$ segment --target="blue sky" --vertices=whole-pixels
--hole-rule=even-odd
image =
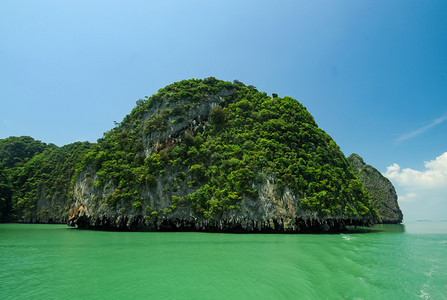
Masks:
[[[442,156],[447,150],[447,1],[353,1],[83,1],[12,1],[0,0],[0,137],[28,135],[48,143],[62,145],[77,141],[94,141],[131,111],[138,99],[156,93],[159,88],[178,80],[211,76],[230,81],[236,79],[255,86],[261,91],[292,97],[302,102],[313,115],[321,128],[331,135],[347,156],[354,151],[390,178],[397,189],[406,220],[425,219],[447,219],[447,167]]]

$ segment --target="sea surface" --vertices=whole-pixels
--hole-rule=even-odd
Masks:
[[[0,224],[0,299],[447,299],[447,222],[416,222],[403,225],[382,225],[349,233],[335,234],[249,234],[109,232],[76,230],[60,225]]]

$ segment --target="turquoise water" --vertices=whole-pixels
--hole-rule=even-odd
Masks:
[[[357,233],[343,234],[227,234],[205,233],[150,233],[81,231],[62,225],[0,224],[0,299],[139,299],[143,298],[160,299],[421,299],[447,299],[447,222],[435,223],[427,222],[402,225],[384,225]]]

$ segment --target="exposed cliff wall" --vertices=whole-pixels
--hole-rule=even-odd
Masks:
[[[184,81],[168,86],[146,101],[140,101],[135,109],[115,128],[98,141],[98,146],[84,157],[84,170],[79,173],[73,187],[73,201],[70,209],[69,224],[83,228],[133,230],[197,230],[220,231],[274,231],[339,230],[348,225],[372,225],[375,221],[376,215],[360,184],[350,170],[346,159],[332,139],[318,127],[312,117],[298,101],[290,98],[272,98],[252,87],[209,79]]]
[[[364,184],[365,188],[370,195],[372,200],[372,202],[379,215],[379,223],[386,223],[397,224],[402,222],[403,216],[398,204],[398,198],[394,187],[391,182],[376,169],[373,167],[364,163],[363,159],[357,154],[351,154],[348,158],[353,170],[358,176],[360,181]]]
[[[94,180],[85,172],[76,183],[74,195],[75,201],[69,212],[69,225],[85,229],[136,231],[201,231],[224,232],[304,232],[337,231],[344,230],[348,225],[365,226],[372,226],[377,220],[373,217],[364,217],[359,215],[353,218],[347,218],[343,215],[330,215],[322,217],[316,212],[300,209],[300,197],[288,189],[281,192],[277,190],[272,176],[263,183],[257,184],[258,198],[243,197],[240,206],[235,209],[229,210],[218,216],[206,218],[196,213],[191,204],[182,200],[173,204],[171,193],[166,187],[173,183],[167,177],[161,180],[159,185],[153,189],[144,191],[145,197],[141,204],[131,207],[123,202],[111,208],[104,199],[114,191],[111,186],[103,190],[99,190],[94,187]],[[177,195],[187,195],[188,191],[177,191]]]
[[[388,222],[382,207],[386,202],[374,207],[346,158],[331,137],[318,127],[313,118],[299,102],[289,97],[271,97],[237,81],[233,83],[208,78],[203,80],[186,80],[167,86],[148,99],[137,101],[137,105],[124,120],[98,140],[98,144],[76,143],[61,147],[51,146],[29,158],[13,170],[0,168],[0,220],[39,223],[64,223],[81,228],[109,230],[149,230],[263,232],[340,231],[348,225],[370,226],[377,221],[377,209],[382,214],[382,222]]]

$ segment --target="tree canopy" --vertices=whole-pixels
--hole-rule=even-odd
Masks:
[[[97,204],[113,208],[128,209],[152,219],[172,213],[180,206],[190,206],[198,217],[216,220],[226,212],[240,209],[243,199],[258,199],[260,188],[271,180],[280,194],[289,190],[296,196],[296,204],[300,210],[315,213],[318,217],[357,218],[376,214],[362,185],[352,171],[344,155],[331,137],[318,127],[312,116],[300,102],[289,97],[270,96],[237,80],[232,83],[211,78],[185,80],[166,86],[150,97],[138,100],[135,108],[119,123],[94,144],[80,142],[60,147],[45,144],[28,137],[11,138],[0,140],[0,208],[4,219],[7,214],[14,219],[32,219],[35,215],[49,213],[38,207],[38,200],[57,201],[59,211],[67,210],[73,199],[73,185],[82,173],[88,172],[98,194],[94,196]],[[169,199],[169,206],[159,207],[147,198],[148,191]]]

